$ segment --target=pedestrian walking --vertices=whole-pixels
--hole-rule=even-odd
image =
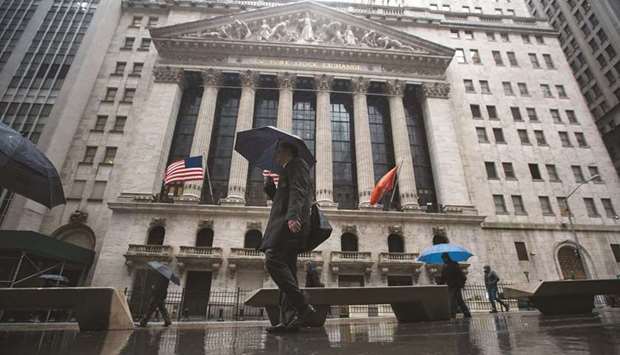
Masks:
[[[150,271],[150,273],[155,276],[155,281],[151,287],[148,308],[140,323],[140,327],[146,327],[149,320],[155,311],[159,310],[164,320],[164,326],[168,327],[171,323],[168,313],[165,307],[165,301],[167,296],[169,281],[169,279],[157,272]]]
[[[298,331],[306,319],[310,318],[315,312],[314,308],[306,302],[305,298],[298,286],[297,271],[297,254],[304,244],[304,240],[308,237],[310,231],[311,195],[311,187],[308,164],[298,156],[298,151],[296,145],[280,141],[276,149],[274,159],[282,168],[280,174],[277,189],[271,176],[265,176],[265,192],[273,202],[263,241],[259,249],[265,252],[266,260],[266,267],[270,275],[280,290],[280,314],[288,316],[280,318],[280,324],[267,328],[267,332],[281,333]]]
[[[441,256],[445,264],[442,270],[439,282],[441,284],[446,284],[448,287],[450,298],[451,314],[454,319],[457,312],[457,306],[461,311],[465,318],[470,318],[471,314],[469,309],[465,303],[462,294],[462,289],[464,288],[466,281],[466,276],[457,263],[451,259],[448,253],[443,253]]]
[[[497,313],[496,301],[507,311],[509,311],[509,305],[501,300],[498,296],[498,283],[500,279],[495,271],[488,265],[483,266],[484,272],[484,279],[485,285],[488,295],[489,301],[491,304],[492,309],[489,313]]]

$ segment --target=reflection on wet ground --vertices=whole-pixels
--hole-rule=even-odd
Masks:
[[[269,335],[264,332],[265,323],[205,324],[182,324],[168,328],[154,325],[149,328],[132,331],[98,332],[78,332],[75,327],[43,331],[17,327],[5,328],[0,327],[0,353],[24,355],[37,354],[181,354],[185,355],[278,354],[452,354],[620,354],[620,309],[603,309],[592,315],[545,317],[536,312],[488,314],[475,315],[473,319],[407,324],[398,324],[395,319],[381,318],[331,321],[324,328],[306,329],[299,333],[282,336]]]

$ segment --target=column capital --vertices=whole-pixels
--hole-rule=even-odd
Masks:
[[[287,72],[277,75],[276,80],[279,88],[282,89],[295,89],[296,83],[296,74],[291,74]]]
[[[212,68],[207,69],[201,72],[201,76],[203,80],[203,84],[205,87],[210,86],[214,87],[219,86],[221,85],[222,75],[222,71],[218,70]]]
[[[155,66],[153,70],[154,82],[161,83],[177,83],[182,86],[184,79],[184,72],[182,68],[173,67],[165,66]]]
[[[423,93],[423,97],[427,99],[430,98],[448,99],[450,92],[450,84],[442,82],[435,82],[433,83],[423,83],[422,85]]]
[[[259,75],[257,72],[249,70],[240,73],[240,78],[242,87],[247,88],[255,88],[258,81]]]
[[[365,94],[367,93],[370,82],[367,78],[361,77],[356,78],[352,79],[352,89],[355,94]]]
[[[335,77],[324,74],[320,75],[318,75],[314,77],[315,83],[315,88],[320,91],[326,91],[330,89],[334,79],[334,78]]]
[[[394,96],[403,96],[405,87],[405,83],[400,80],[396,79],[394,80],[389,80],[386,84],[386,90],[389,95]]]

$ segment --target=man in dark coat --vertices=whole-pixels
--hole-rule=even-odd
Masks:
[[[265,252],[267,269],[270,275],[280,290],[280,324],[268,328],[268,332],[296,332],[306,319],[312,316],[314,312],[313,306],[308,305],[303,294],[298,287],[297,272],[297,255],[310,231],[311,186],[308,165],[304,160],[298,157],[297,150],[294,145],[282,141],[278,146],[274,157],[276,161],[283,169],[280,174],[277,189],[271,177],[265,178],[265,192],[273,202],[263,241],[259,249]]]
[[[168,313],[165,306],[165,302],[168,290],[169,280],[158,272],[151,271],[149,272],[155,275],[155,280],[151,288],[150,293],[149,305],[148,306],[147,311],[144,315],[140,323],[140,327],[146,327],[149,320],[155,311],[158,309],[164,319],[164,324],[167,328],[171,323]]]
[[[450,297],[451,311],[452,318],[454,318],[456,314],[458,305],[465,318],[470,318],[471,314],[469,309],[465,303],[462,294],[462,290],[465,285],[466,279],[465,275],[457,263],[451,259],[448,253],[443,253],[442,258],[445,264],[442,270],[440,281],[441,284],[446,284],[448,287]]]
[[[487,291],[490,304],[491,302],[492,309],[490,313],[497,313],[496,303],[494,302],[499,302],[502,307],[508,311],[509,309],[509,305],[498,298],[498,283],[500,279],[496,272],[488,265],[483,266],[484,272],[484,278],[485,284]]]

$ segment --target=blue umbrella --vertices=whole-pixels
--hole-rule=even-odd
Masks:
[[[0,186],[51,208],[65,203],[65,198],[59,174],[54,166],[40,150],[29,140],[16,131],[1,123],[0,124],[0,172]]]
[[[180,281],[179,277],[175,274],[169,266],[160,262],[156,261],[151,261],[147,263],[147,264],[152,268],[168,279],[174,283],[178,285],[180,285]]]
[[[282,168],[274,161],[274,154],[279,142],[287,142],[292,144],[297,147],[299,157],[306,161],[310,168],[317,162],[302,138],[271,126],[257,128],[238,132],[236,137],[235,150],[240,154],[247,159],[249,163],[262,169],[279,173]]]
[[[444,264],[443,260],[441,256],[444,253],[448,253],[450,257],[453,261],[458,262],[465,261],[470,258],[473,254],[467,250],[463,247],[459,245],[447,243],[433,245],[433,246],[424,250],[418,258],[418,260],[429,264]]]

